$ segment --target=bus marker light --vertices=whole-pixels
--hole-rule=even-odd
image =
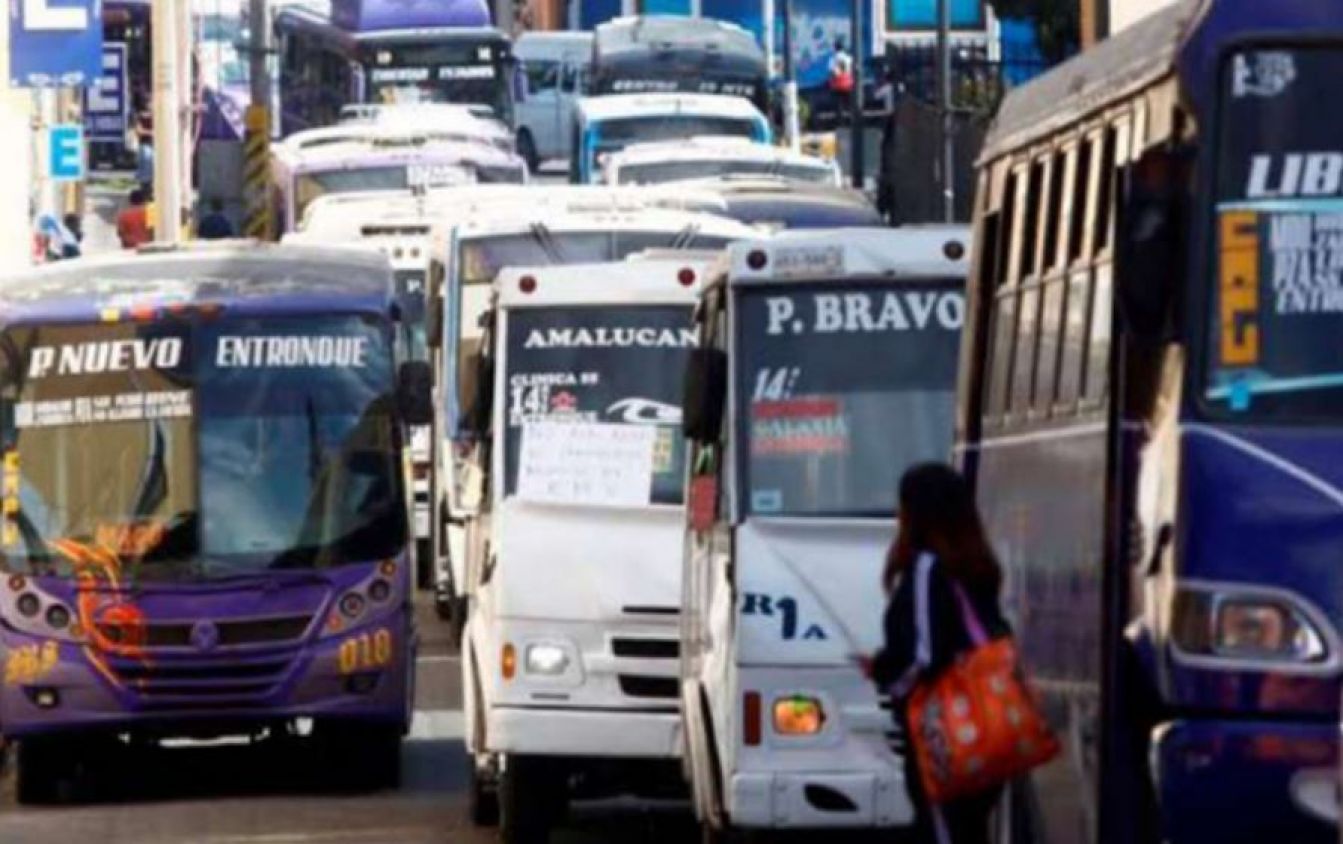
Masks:
[[[944,244],[943,251],[945,257],[952,261],[959,261],[965,256],[965,247],[959,240],[949,240]]]
[[[760,693],[752,691],[743,694],[743,741],[746,746],[760,746],[762,738],[762,705]]]
[[[16,604],[19,613],[25,617],[30,619],[36,617],[40,611],[41,607],[40,601],[32,592],[21,594]]]
[[[356,592],[348,592],[340,599],[339,608],[342,614],[351,619],[357,618],[363,611],[365,604],[365,600],[362,595]]]
[[[59,604],[53,604],[48,608],[45,618],[48,625],[57,630],[65,629],[69,625],[71,618],[71,614],[67,608]]]
[[[825,723],[825,714],[821,702],[816,698],[800,695],[796,695],[775,700],[773,708],[773,723],[775,732],[782,735],[814,735],[820,733]]]
[[[8,585],[11,591],[18,592],[23,590],[26,585],[26,579],[21,575],[16,575],[11,576],[8,580]]]
[[[759,271],[764,269],[768,263],[768,257],[766,252],[762,250],[754,250],[747,255],[746,264],[752,270]]]
[[[505,680],[511,680],[516,676],[517,662],[516,650],[511,643],[507,643],[502,647],[501,660],[501,671],[502,675]]]
[[[134,305],[129,310],[129,315],[132,320],[139,322],[146,322],[153,321],[156,316],[156,308],[151,305]]]
[[[536,290],[537,284],[537,280],[534,276],[529,275],[519,278],[519,290],[525,294],[531,294]]]
[[[688,287],[694,285],[697,279],[695,271],[690,268],[682,268],[678,274],[678,282],[683,286]]]

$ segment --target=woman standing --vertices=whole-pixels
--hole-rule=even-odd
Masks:
[[[972,610],[984,630],[993,638],[1010,633],[999,606],[1002,573],[990,547],[968,485],[952,468],[941,464],[926,464],[910,468],[899,483],[899,532],[888,554],[882,583],[890,599],[884,617],[884,647],[863,665],[881,694],[893,694],[896,712],[905,734],[909,736],[908,697],[916,682],[934,677],[974,645],[962,609]],[[989,841],[989,818],[1001,792],[1000,787],[933,807],[924,797],[915,755],[906,748],[906,780],[916,808],[918,841],[942,844],[978,844]]]

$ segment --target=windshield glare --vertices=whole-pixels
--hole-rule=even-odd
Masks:
[[[948,458],[952,442],[955,380],[964,307],[963,283],[958,280],[887,283],[834,282],[741,289],[737,294],[736,416],[743,513],[762,515],[842,516],[892,516],[898,480],[911,464]]]
[[[512,310],[507,315],[505,403],[501,421],[505,426],[506,496],[548,503],[621,506],[682,503],[684,441],[680,433],[680,400],[686,356],[695,343],[690,308],[682,306],[585,306]]]
[[[268,318],[262,320],[221,320],[199,323],[19,327],[4,334],[3,433],[10,518],[2,524],[6,570],[70,575],[91,559],[111,558],[126,579],[181,579],[224,576],[284,568],[322,567],[397,556],[405,544],[405,515],[392,402],[392,362],[384,325],[360,317]]]
[[[1219,134],[1215,249],[1204,400],[1209,411],[1234,417],[1283,421],[1336,420],[1343,414],[1343,360],[1337,353],[1343,326],[1343,116],[1319,105],[1333,99],[1335,84],[1343,70],[1343,51],[1325,47],[1250,50],[1233,54],[1226,64],[1222,84],[1222,123]]]

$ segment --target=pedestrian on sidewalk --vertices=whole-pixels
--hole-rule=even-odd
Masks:
[[[198,231],[199,238],[205,240],[217,240],[231,238],[235,236],[232,224],[225,215],[223,203],[219,198],[215,197],[209,200],[209,213],[202,219]]]
[[[891,694],[904,736],[911,737],[908,701],[915,684],[936,676],[974,646],[962,601],[963,595],[983,629],[993,638],[1011,633],[998,604],[1002,575],[968,485],[954,469],[942,464],[924,464],[907,470],[899,485],[898,534],[888,553],[882,583],[890,599],[884,617],[884,645],[872,658],[860,657],[860,663],[881,694]],[[990,817],[1002,791],[1001,786],[935,806],[924,796],[918,763],[907,739],[904,753],[906,781],[916,808],[916,840],[922,844],[988,844]]]
[[[149,222],[145,191],[137,187],[129,193],[129,205],[118,214],[116,226],[118,237],[123,248],[134,249],[152,240],[153,236]]]

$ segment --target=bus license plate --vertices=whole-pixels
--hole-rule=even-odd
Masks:
[[[774,250],[773,260],[775,275],[779,277],[804,278],[830,276],[843,273],[844,265],[844,257],[843,248],[839,246],[812,247],[778,248]]]

